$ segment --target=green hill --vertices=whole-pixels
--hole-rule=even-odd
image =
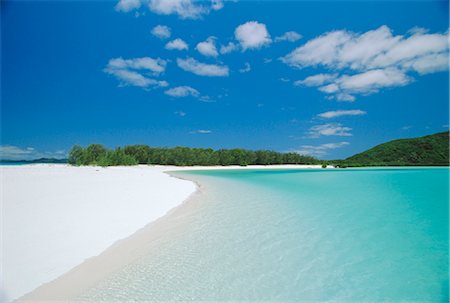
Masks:
[[[392,141],[378,145],[366,151],[350,157],[341,162],[343,165],[354,166],[385,166],[389,165],[396,166],[449,166],[449,131],[435,134],[417,138],[401,139]]]

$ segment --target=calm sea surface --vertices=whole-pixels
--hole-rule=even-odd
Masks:
[[[449,203],[449,168],[403,168],[396,169],[290,170],[236,170],[176,172],[176,176],[197,181],[202,185],[202,193],[197,195],[182,208],[166,217],[170,226],[139,258],[82,294],[80,300],[274,300],[389,301],[416,300],[436,302],[449,302],[449,256],[448,251]]]

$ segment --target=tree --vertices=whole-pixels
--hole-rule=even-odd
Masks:
[[[85,153],[84,149],[80,146],[79,145],[74,145],[69,153],[68,163],[72,165],[86,165],[85,162]]]
[[[123,149],[119,148],[115,149],[117,150],[112,151],[108,151],[102,155],[100,159],[98,160],[97,164],[101,166],[122,166],[137,165],[138,161],[132,156],[125,153]]]
[[[148,145],[128,145],[130,146],[125,146],[124,150],[125,154],[132,156],[137,160],[139,164],[147,164],[148,162],[151,149]]]
[[[99,144],[91,144],[85,149],[77,145],[72,148],[69,157],[69,163],[73,165],[96,165],[105,166],[124,165],[147,164],[186,166],[202,165],[206,166],[211,165],[240,165],[242,166],[260,164],[260,165],[283,164],[308,164],[319,163],[315,158],[308,156],[303,156],[296,153],[283,153],[267,150],[263,150],[255,151],[243,149],[225,149],[215,150],[208,148],[193,148],[185,147],[163,148],[153,148],[146,145],[131,145],[124,148],[118,148],[114,150],[109,150]]]
[[[86,161],[90,164],[96,164],[99,160],[99,159],[105,155],[107,151],[105,147],[103,145],[99,144],[90,144],[86,149]]]

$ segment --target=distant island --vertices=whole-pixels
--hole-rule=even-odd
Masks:
[[[321,160],[311,156],[290,152],[285,153],[267,150],[225,149],[214,150],[210,148],[197,148],[181,147],[165,148],[151,147],[147,145],[131,145],[110,150],[99,144],[92,144],[85,148],[76,145],[71,149],[68,159],[43,158],[32,160],[0,160],[0,163],[32,164],[37,163],[67,163],[78,166],[88,165],[109,166],[147,164],[156,165],[191,166],[221,166],[238,165],[242,166],[255,165],[301,164],[326,166],[331,165],[342,168],[349,167],[382,166],[449,166],[449,131],[439,133],[422,137],[393,140],[376,146],[368,150],[343,160]]]
[[[0,160],[0,163],[9,164],[39,164],[37,163],[44,164],[61,164],[68,163],[68,159],[45,158],[44,158],[38,158],[40,159],[26,160]]]

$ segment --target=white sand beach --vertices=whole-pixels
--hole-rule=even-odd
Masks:
[[[99,255],[118,241],[128,237],[180,204],[196,191],[196,187],[194,183],[169,176],[165,171],[203,169],[308,168],[316,168],[319,166],[288,165],[276,166],[228,167],[173,167],[151,166],[115,167],[104,168],[96,167],[74,167],[67,165],[44,165],[0,166],[2,193],[2,291],[7,301],[14,300],[55,279],[92,257]]]
[[[56,278],[88,258],[99,254],[115,242],[130,235],[150,222],[162,216],[169,210],[179,204],[195,191],[195,184],[174,178],[164,173],[162,168],[128,167],[101,168],[97,167],[72,167],[65,165],[26,165],[24,166],[1,166],[2,202],[2,277],[3,289],[8,300],[17,298],[43,284]]]

